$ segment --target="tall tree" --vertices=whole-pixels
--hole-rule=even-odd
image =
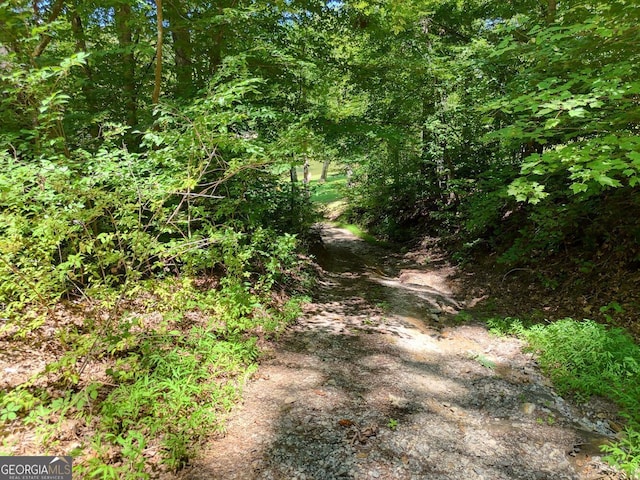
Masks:
[[[136,62],[134,54],[134,49],[132,27],[133,22],[131,4],[126,0],[121,0],[116,4],[114,17],[117,36],[121,53],[121,66],[126,122],[130,127],[136,126],[138,122],[138,105],[136,81]]]
[[[163,7],[162,0],[155,0],[156,8],[157,30],[156,52],[155,65],[155,76],[154,87],[152,97],[152,104],[156,105],[159,101],[162,83],[163,39]]]
[[[176,97],[186,98],[190,97],[193,92],[193,48],[191,40],[191,34],[192,22],[187,15],[184,2],[180,0],[170,0],[165,2],[165,10],[172,41],[176,80],[175,93]]]

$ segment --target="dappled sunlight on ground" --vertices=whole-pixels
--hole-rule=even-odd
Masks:
[[[460,308],[450,283],[451,267],[445,264],[409,265],[390,251],[364,243],[345,230],[327,227],[324,231],[325,250],[318,257],[324,270],[314,301],[305,308],[305,314],[274,347],[245,391],[245,404],[231,416],[227,436],[211,442],[199,460],[181,474],[183,479],[427,479],[484,480],[620,478],[590,452],[569,457],[566,453],[604,436],[581,424],[573,408],[556,395],[539,372],[530,354],[523,354],[519,340],[492,338],[480,324],[454,324],[451,314]]]

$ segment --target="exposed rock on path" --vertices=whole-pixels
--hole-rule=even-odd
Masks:
[[[520,341],[491,337],[481,325],[457,325],[446,318],[461,308],[450,280],[453,270],[442,261],[423,266],[362,242],[345,230],[324,226],[323,239],[327,249],[318,257],[325,271],[317,297],[294,327],[274,346],[274,350],[245,389],[243,405],[231,416],[226,437],[212,440],[199,459],[179,475],[184,479],[454,479],[458,480],[569,479],[622,478],[599,460],[596,446],[610,433],[605,422],[584,418],[556,394],[540,374],[532,357],[522,353]]]

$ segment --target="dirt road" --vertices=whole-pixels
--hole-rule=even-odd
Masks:
[[[451,283],[452,268],[437,258],[422,264],[362,242],[345,230],[324,226],[322,234],[325,248],[318,256],[324,271],[317,294],[301,319],[274,347],[244,391],[244,403],[231,416],[226,437],[212,440],[195,463],[179,474],[182,479],[454,479],[458,480],[569,479],[622,478],[599,460],[597,446],[610,432],[606,421],[586,417],[554,393],[530,354],[522,353],[520,341],[490,336],[482,325],[469,318],[457,323],[452,316],[464,308]]]

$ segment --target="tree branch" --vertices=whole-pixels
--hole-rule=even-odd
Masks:
[[[38,58],[44,51],[50,42],[52,37],[47,33],[43,33],[40,41],[36,47],[31,55],[33,59]],[[47,23],[50,24],[55,21],[61,12],[63,8],[65,0],[56,0],[56,2],[54,3]]]

